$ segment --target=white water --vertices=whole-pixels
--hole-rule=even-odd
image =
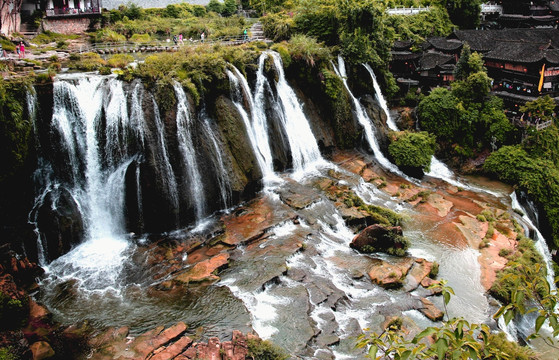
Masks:
[[[316,141],[302,107],[295,93],[286,81],[280,54],[272,51],[267,53],[272,57],[278,76],[276,87],[282,110],[281,115],[282,121],[290,146],[292,157],[295,178],[300,177],[303,173],[314,170],[320,165],[324,166],[325,162],[322,158]]]
[[[351,98],[354,106],[355,113],[359,122],[365,131],[366,138],[370,147],[373,151],[375,159],[386,169],[406,179],[411,180],[408,176],[404,174],[393,164],[385,157],[381,150],[376,137],[376,132],[373,123],[360,103],[354,96],[347,83],[347,76],[345,67],[345,63],[342,57],[338,55],[338,68],[333,64],[334,69],[336,73],[341,79]]]
[[[195,217],[197,222],[200,222],[206,213],[205,205],[206,201],[203,184],[196,157],[196,149],[193,142],[192,135],[192,131],[193,123],[191,117],[185,92],[181,85],[177,82],[173,84],[177,100],[177,112],[176,116],[177,136],[179,151],[182,157],[183,168],[187,175],[184,179],[183,185],[190,190],[190,198],[194,205]]]
[[[83,242],[68,253],[52,262],[45,267],[49,276],[46,282],[73,279],[86,291],[118,288],[117,282],[124,260],[123,255],[130,245],[124,236],[124,200],[125,194],[124,177],[126,170],[133,160],[131,157],[118,158],[107,154],[124,154],[121,140],[126,139],[126,122],[128,118],[122,104],[126,104],[124,93],[118,81],[111,78],[92,76],[73,79],[58,79],[54,85],[53,130],[58,132],[63,140],[64,150],[68,153],[73,176],[69,183],[65,185],[83,215],[86,236]],[[99,134],[103,104],[114,112],[107,119],[106,134]],[[103,137],[107,140],[101,149],[99,139]],[[58,184],[46,186],[46,190],[57,188]],[[105,155],[108,161],[104,163]]]
[[[203,129],[212,147],[212,154],[214,158],[213,163],[220,191],[220,196],[222,204],[222,209],[227,209],[231,204],[231,185],[222,154],[222,145],[219,144],[217,135],[210,123],[210,119],[206,116],[205,112],[203,112],[201,121]]]
[[[163,176],[162,180],[167,189],[168,200],[171,202],[173,209],[179,209],[179,198],[178,189],[174,172],[170,163],[166,141],[165,129],[162,121],[160,117],[160,112],[154,97],[152,95],[151,97],[154,110],[154,121],[156,128],[156,132],[155,136],[157,141],[156,151],[157,165],[160,171]],[[178,223],[178,218],[174,220],[177,225]]]
[[[547,271],[547,280],[552,290],[556,289],[554,280],[555,276],[552,264],[552,260],[550,252],[545,239],[539,230],[535,225],[527,214],[528,214],[525,208],[519,202],[515,191],[514,190],[510,196],[512,203],[512,208],[521,210],[523,214],[522,218],[531,228],[535,230],[535,235],[534,244],[536,249],[541,255],[544,260]],[[535,210],[534,212],[537,217],[537,213]]]
[[[375,96],[380,105],[387,117],[387,124],[390,129],[394,131],[398,131],[398,128],[395,122],[391,117],[387,103],[383,95],[375,75],[372,69],[369,65],[365,63],[363,65],[369,73],[373,82],[375,92]]]

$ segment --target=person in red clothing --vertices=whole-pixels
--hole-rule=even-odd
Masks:
[[[19,47],[20,51],[19,52],[19,56],[20,58],[24,58],[25,56],[25,44],[22,42],[20,42]]]

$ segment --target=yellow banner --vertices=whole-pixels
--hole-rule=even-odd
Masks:
[[[545,68],[545,64],[543,64],[541,72],[541,75],[538,87],[538,90],[540,93],[543,85],[544,79]]]

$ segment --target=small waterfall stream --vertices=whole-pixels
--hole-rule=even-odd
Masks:
[[[351,98],[356,116],[359,122],[364,129],[367,141],[373,151],[375,159],[379,162],[379,164],[388,170],[406,179],[411,180],[409,177],[404,174],[393,164],[385,157],[381,150],[376,137],[376,132],[371,120],[359,102],[354,96],[347,83],[347,77],[344,60],[340,55],[338,58],[338,68],[333,64],[334,69],[336,73],[341,79]]]
[[[206,202],[204,190],[196,156],[196,149],[193,142],[192,135],[192,131],[193,123],[188,106],[188,102],[183,87],[177,82],[173,84],[177,100],[177,113],[176,117],[177,131],[177,135],[179,150],[182,157],[182,163],[184,170],[187,175],[184,180],[183,186],[190,189],[190,197],[194,204],[196,221],[201,221],[206,214]]]
[[[388,105],[384,97],[373,70],[370,65],[365,63],[363,65],[370,75],[373,82],[375,93],[375,98],[376,98],[387,117],[387,124],[390,129],[394,131],[398,131],[398,128],[395,122],[391,116],[389,110]]]

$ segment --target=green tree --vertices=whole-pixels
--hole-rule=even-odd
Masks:
[[[405,131],[403,132],[395,133],[394,139],[389,146],[389,153],[398,167],[409,168],[419,168],[425,172],[430,170],[431,159],[435,152],[436,140],[434,136],[426,132],[413,132]]]
[[[223,7],[221,14],[224,16],[230,16],[236,13],[237,9],[237,1],[235,0],[224,0]]]
[[[530,101],[524,105],[520,107],[520,111],[526,113],[530,113],[534,116],[539,116],[542,120],[547,120],[551,119],[553,114],[556,107],[556,104],[553,98],[546,94],[545,96],[537,98],[536,100]]]
[[[483,60],[480,54],[476,52],[472,53],[469,45],[465,44],[461,51],[460,57],[457,63],[454,71],[454,75],[456,80],[464,80],[470,75],[477,72],[486,71],[483,65]]]
[[[459,128],[459,113],[457,109],[459,101],[450,91],[445,88],[436,88],[418,104],[417,113],[420,127],[424,130],[437,136],[438,139],[444,141],[452,141]]]
[[[223,3],[222,3],[218,0],[210,0],[210,1],[206,7],[207,11],[210,12],[210,11],[213,12],[220,14],[223,12]]]
[[[479,26],[480,22],[480,16],[482,0],[439,0],[441,5],[446,8],[450,18],[453,23],[463,29],[473,29]]]

